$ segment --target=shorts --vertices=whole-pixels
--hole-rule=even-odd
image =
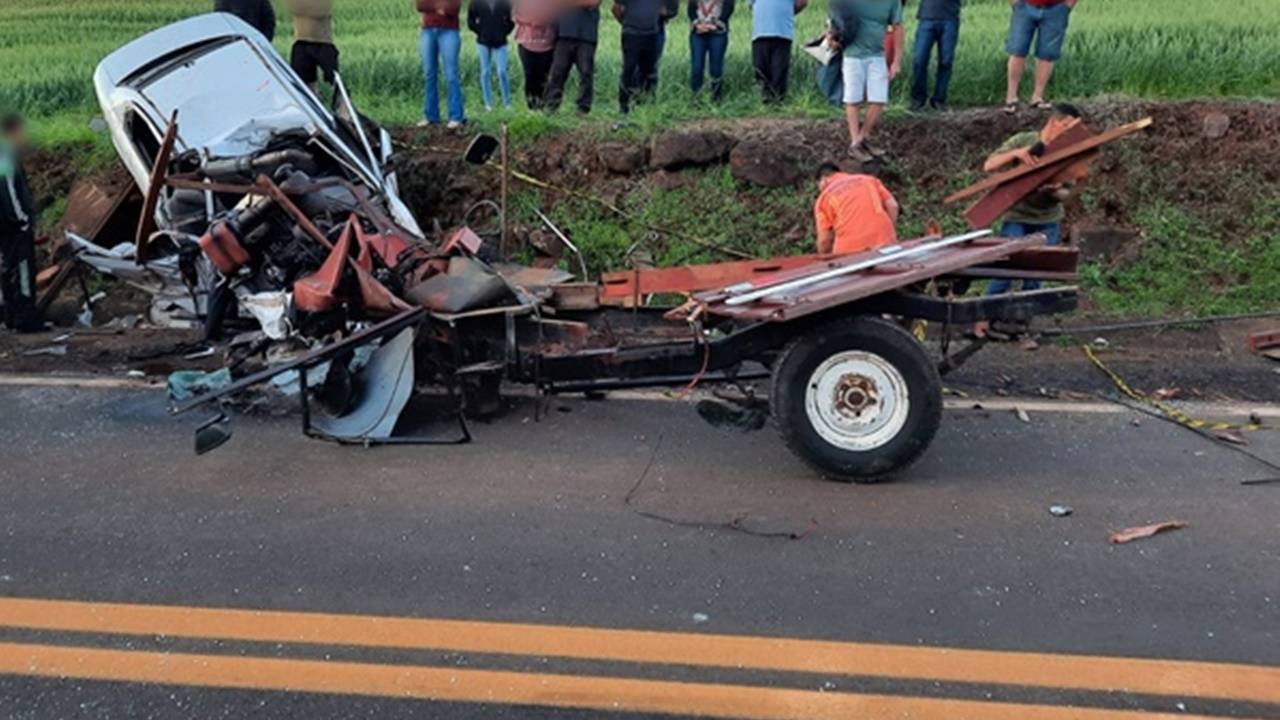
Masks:
[[[1012,56],[1025,58],[1029,53],[1034,35],[1036,46],[1035,55],[1037,59],[1052,62],[1060,58],[1069,20],[1071,9],[1065,2],[1052,6],[1044,7],[1029,4],[1024,0],[1019,0],[1013,5],[1010,31],[1006,47],[1007,53]]]
[[[339,68],[339,52],[335,45],[324,43],[319,43],[307,41],[296,41],[292,48],[290,62],[291,66],[305,84],[313,84],[318,80],[319,71],[323,71],[325,80],[333,85]]]
[[[862,58],[844,57],[842,63],[843,85],[843,102],[848,105],[867,103],[874,104],[887,104],[889,97],[889,75],[886,59],[882,56]]]

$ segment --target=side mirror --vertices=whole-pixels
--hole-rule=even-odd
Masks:
[[[467,148],[464,158],[469,164],[480,165],[486,164],[500,148],[500,141],[496,137],[486,134],[481,134],[476,136]]]
[[[230,440],[232,436],[229,419],[223,412],[196,428],[195,434],[195,451],[197,455],[203,455],[220,447]]]

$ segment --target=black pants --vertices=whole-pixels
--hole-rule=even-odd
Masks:
[[[563,98],[564,90],[571,69],[577,67],[579,81],[579,92],[577,102],[577,109],[584,114],[590,112],[594,96],[594,65],[596,44],[570,38],[561,38],[556,41],[546,94],[546,106],[553,111],[558,109]]]
[[[37,331],[43,328],[36,311],[36,257],[33,231],[16,228],[0,227],[0,287],[4,300],[4,324],[11,329],[19,331]]]
[[[752,51],[753,63],[757,78],[761,86],[764,99],[766,103],[777,103],[785,99],[787,92],[792,41],[788,39],[777,37],[758,38],[752,42]]]
[[[518,50],[524,73],[524,90],[528,107],[535,110],[543,107],[550,72],[553,61],[554,52],[550,50],[543,52],[532,52],[521,46]]]
[[[622,113],[628,113],[632,103],[639,94],[652,94],[656,85],[656,69],[659,53],[659,38],[658,34],[644,35],[623,33],[621,39],[623,58],[622,73],[620,82],[619,105]]]
[[[331,85],[335,84],[335,78],[339,70],[339,50],[332,44],[307,41],[295,41],[291,51],[290,64],[305,84],[314,85],[321,75]]]

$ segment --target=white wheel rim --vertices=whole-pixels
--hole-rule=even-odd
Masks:
[[[862,351],[845,351],[833,355],[817,367],[810,377],[805,393],[805,408],[811,425],[825,441],[843,450],[865,452],[884,446],[899,434],[906,423],[910,409],[908,388],[904,377],[893,365],[879,355]]]

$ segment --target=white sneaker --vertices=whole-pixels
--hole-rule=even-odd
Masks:
[[[424,128],[429,127],[433,124],[426,119],[419,121],[416,125],[417,128]]]
[[[446,128],[449,130],[457,130],[462,128],[464,124],[462,121],[452,121],[452,120],[447,123]]]

